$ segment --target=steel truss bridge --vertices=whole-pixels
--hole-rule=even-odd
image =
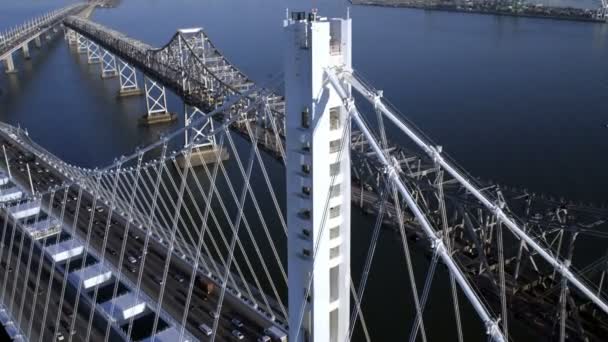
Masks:
[[[72,13],[92,10],[95,4],[69,7],[3,39],[0,46],[3,58],[42,31],[62,23],[67,41],[92,64],[100,64],[102,78],[119,77],[122,95],[146,95],[148,124],[172,120],[166,101],[166,87],[183,100],[186,125],[104,168],[87,170],[64,162],[36,144],[25,131],[4,124],[0,128],[5,168],[0,180],[3,231],[0,252],[2,272],[0,319],[16,339],[49,340],[62,334],[69,340],[231,340],[238,330],[248,341],[267,336],[278,341],[291,329],[290,321],[303,325],[304,317],[290,317],[287,301],[287,223],[284,200],[275,179],[282,179],[287,161],[285,101],[279,79],[260,87],[229,62],[202,29],[180,29],[163,48],[156,48]],[[350,68],[326,68],[324,83],[338,95],[348,118],[338,143],[330,143],[330,153],[351,155],[352,186],[349,190],[353,206],[371,217],[372,225],[363,234],[369,237],[362,269],[348,281],[353,301],[347,338],[371,339],[380,327],[368,326],[366,318],[368,277],[382,267],[373,260],[385,233],[397,240],[399,260],[391,268],[410,298],[413,318],[403,322],[411,341],[432,339],[435,321],[450,322],[456,340],[463,341],[477,328],[493,340],[504,341],[515,338],[514,330],[525,327],[537,336],[551,340],[599,341],[608,335],[608,310],[605,281],[608,264],[605,241],[608,211],[483,181],[471,176],[384,99],[381,93]],[[452,300],[442,318],[424,315],[438,291]],[[337,247],[346,243],[329,227],[321,229]],[[437,265],[443,265],[448,281],[438,285]],[[315,264],[318,248],[299,256]],[[478,318],[474,325],[461,318],[464,314]],[[426,262],[415,262],[417,252],[429,257]],[[303,187],[301,196],[306,199],[314,190]],[[303,159],[310,154],[310,146],[301,146]],[[144,91],[139,88],[138,73],[144,75]],[[328,216],[335,215],[335,207],[325,206]],[[399,304],[376,294],[390,306]],[[312,297],[310,281],[304,292]],[[331,263],[340,259],[339,248]],[[301,219],[310,220],[305,209]],[[303,166],[303,176],[312,171]]]

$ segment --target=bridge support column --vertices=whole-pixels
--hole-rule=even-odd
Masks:
[[[35,47],[39,49],[40,48],[42,47],[42,44],[40,35],[39,35],[34,39],[35,45]]]
[[[350,124],[340,96],[333,86],[327,84],[325,69],[335,67],[351,69],[351,19],[318,19],[315,13],[309,14],[297,12],[285,21],[286,43],[285,47],[286,141],[287,163],[286,169],[288,244],[289,342],[335,342],[348,340],[350,313],[350,182]],[[351,87],[345,87],[349,93]]]
[[[77,51],[79,54],[83,54],[87,53],[88,43],[86,38],[81,35],[77,33]]]
[[[101,62],[101,58],[100,54],[99,47],[98,45],[91,41],[88,41],[87,48],[87,60],[88,64],[98,64]]]
[[[22,46],[22,50],[24,58],[26,59],[30,59],[31,57],[30,51],[29,48],[29,43],[24,43]]]
[[[13,58],[12,54],[10,55],[8,55],[4,61],[5,63],[6,71],[4,71],[8,74],[12,74],[17,72],[17,71],[15,67]]]
[[[144,82],[145,86],[147,113],[140,119],[140,123],[147,126],[158,124],[171,122],[177,120],[177,115],[174,113],[170,113],[167,109],[166,92],[165,87],[159,84],[155,81],[145,77]]]
[[[68,29],[66,32],[65,37],[65,38],[70,46],[75,45],[78,43],[78,37],[76,32]]]
[[[143,95],[143,91],[139,88],[138,83],[136,69],[132,66],[125,62],[119,59],[119,68],[120,86],[119,97],[123,97],[136,96]]]
[[[104,49],[101,59],[102,63],[101,74],[101,78],[104,79],[116,77],[118,76],[118,72],[115,55],[114,57],[111,53]]]
[[[209,119],[196,127],[191,127],[185,131],[185,145],[193,144],[194,146],[190,160],[190,165],[194,167],[206,164],[212,164],[218,160],[217,154],[219,153],[221,162],[229,158],[229,153],[225,147],[218,151],[215,136],[208,137],[208,133],[213,131],[214,124],[212,119]],[[199,109],[185,104],[184,108],[185,118],[185,125],[188,126],[199,117],[206,114]],[[183,168],[186,164],[185,156],[181,155],[177,161],[179,166]]]

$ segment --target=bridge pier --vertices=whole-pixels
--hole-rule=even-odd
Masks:
[[[192,167],[200,166],[204,164],[212,164],[218,161],[224,161],[229,159],[229,154],[226,147],[218,148],[216,141],[215,136],[209,137],[207,133],[212,132],[214,126],[212,118],[208,120],[198,127],[191,127],[185,131],[185,145],[193,144],[194,147],[191,154],[190,163]],[[184,104],[184,114],[186,127],[192,123],[199,116],[206,115],[200,109]],[[184,168],[186,165],[186,155],[180,155],[177,160],[178,166]]]
[[[139,88],[138,83],[136,69],[132,66],[125,62],[119,59],[119,70],[120,88],[119,92],[118,97],[122,97],[139,96],[145,93]]]
[[[146,98],[147,114],[146,114],[140,118],[140,124],[149,126],[157,124],[168,123],[177,120],[177,115],[174,113],[170,113],[167,108],[166,93],[165,87],[155,81],[145,77],[144,81]]]
[[[5,63],[6,71],[4,71],[8,74],[13,74],[17,72],[16,68],[15,67],[13,57],[11,53],[10,55],[8,55],[4,61]]]
[[[43,46],[42,45],[41,39],[39,34],[34,40],[35,46],[35,47],[39,49]]]
[[[103,49],[103,53],[101,59],[102,64],[101,73],[101,78],[104,79],[113,78],[118,76],[118,71],[115,56],[110,53],[107,50]]]
[[[99,51],[99,46],[93,42],[92,41],[88,41],[87,48],[87,61],[89,65],[102,63],[101,62],[101,57]]]
[[[87,48],[88,46],[87,39],[81,35],[77,33],[76,32],[77,38],[77,51],[79,54],[83,54],[87,53]]]
[[[64,36],[67,41],[68,41],[68,45],[72,46],[77,44],[78,42],[78,37],[76,32],[72,30],[68,29],[66,29],[65,36]]]
[[[31,56],[29,48],[29,42],[28,44],[27,42],[22,45],[22,52],[25,59],[31,59]]]

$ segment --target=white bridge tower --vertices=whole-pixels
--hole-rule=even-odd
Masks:
[[[345,340],[349,330],[350,308],[350,192],[351,186],[350,165],[350,124],[340,96],[327,80],[326,71],[329,67],[351,69],[351,19],[331,19],[320,17],[314,13],[294,12],[285,21],[285,45],[286,144],[287,156],[286,178],[287,186],[289,321],[289,341],[337,342]],[[349,93],[350,86],[343,85]]]

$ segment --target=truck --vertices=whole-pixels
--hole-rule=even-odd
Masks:
[[[264,334],[270,337],[271,337],[272,341],[285,342],[287,342],[287,335],[284,331],[280,329],[275,326],[270,326],[264,330]]]
[[[212,293],[215,287],[214,283],[200,276],[197,276],[197,281],[199,285],[199,286],[204,293],[208,295]]]

